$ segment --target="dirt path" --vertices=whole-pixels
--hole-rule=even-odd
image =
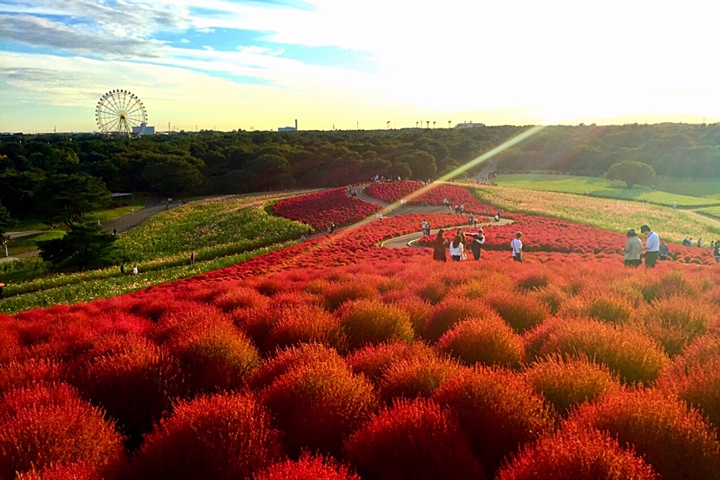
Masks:
[[[704,215],[692,210],[686,210],[684,211],[697,220],[701,222],[714,227],[720,229],[720,220]]]

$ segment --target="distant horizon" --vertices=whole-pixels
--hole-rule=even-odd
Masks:
[[[97,129],[93,114],[99,97],[113,89],[128,89],[140,98],[148,111],[149,123],[163,132],[168,122],[183,130],[276,130],[299,119],[301,130],[356,130],[384,130],[388,119],[399,128],[412,128],[416,121],[437,121],[437,127],[471,120],[489,125],[712,123],[720,122],[720,92],[716,87],[713,15],[698,15],[708,5],[695,1],[663,6],[646,0],[605,2],[601,8],[563,0],[540,3],[524,0],[511,4],[464,0],[449,0],[440,6],[419,2],[370,0],[357,4],[325,0],[123,0],[59,0],[3,0],[0,11],[0,131],[48,132],[91,132]]]

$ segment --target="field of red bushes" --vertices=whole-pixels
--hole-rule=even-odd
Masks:
[[[412,193],[424,187],[421,183],[413,181],[403,181],[390,183],[378,183],[367,186],[364,190],[367,195],[390,203],[405,199],[411,204],[424,205],[444,205],[446,199],[451,207],[464,205],[466,212],[483,214],[484,213],[495,214],[497,209],[479,201],[469,193],[467,189],[450,185],[434,184],[430,188],[416,196],[407,198]]]
[[[423,219],[451,231],[460,217],[449,214],[416,214],[389,218],[331,234],[221,270],[106,300],[0,316],[0,479],[365,479],[720,479],[720,268],[673,245],[682,261],[660,262],[655,270],[622,268],[623,236],[552,219],[516,215],[516,225],[486,227],[489,247],[479,262],[433,262],[428,248],[386,249],[378,243],[403,233],[418,232]],[[504,247],[517,229],[525,232],[527,263],[513,263]]]
[[[308,224],[318,231],[325,231],[331,223],[340,226],[357,222],[371,215],[381,209],[379,206],[351,197],[345,193],[346,188],[337,188],[282,200],[273,205],[273,209],[276,214],[286,218]]]

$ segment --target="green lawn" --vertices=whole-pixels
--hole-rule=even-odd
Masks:
[[[8,245],[9,254],[13,256],[29,252],[37,249],[36,241],[52,240],[53,239],[61,238],[65,235],[65,231],[61,230],[48,230],[41,233],[20,237],[13,239],[12,237]]]
[[[638,201],[667,206],[671,206],[675,203],[679,207],[693,207],[715,205],[720,205],[720,197],[716,198],[703,197],[699,195],[688,195],[640,186],[636,186],[631,189],[627,189],[625,183],[620,181],[615,181],[594,177],[586,177],[563,175],[537,174],[519,174],[515,175],[499,175],[495,181],[498,186],[528,190],[536,190],[587,195],[599,197]],[[687,192],[692,194],[692,189],[688,188]],[[667,180],[665,184],[671,184]]]
[[[670,178],[657,178],[655,181],[656,187],[660,190],[672,193],[686,195],[709,198],[720,200],[720,179],[692,179]]]
[[[136,200],[128,204],[117,207],[91,213],[86,215],[86,218],[93,221],[97,221],[99,219],[101,223],[104,223],[115,220],[126,215],[130,214],[133,209],[136,211],[144,207],[146,203],[142,200]]]

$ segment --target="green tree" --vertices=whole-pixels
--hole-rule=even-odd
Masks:
[[[147,182],[151,190],[164,195],[173,196],[190,193],[202,184],[204,177],[196,159],[190,160],[191,157],[187,158],[177,155],[153,155],[151,161],[143,168],[142,175],[143,179]]]
[[[81,174],[57,174],[47,176],[38,186],[35,192],[36,208],[38,218],[49,225],[63,223],[69,226],[80,221],[85,214],[108,206],[111,199],[110,192],[102,181],[89,175]]]
[[[394,163],[405,163],[409,165],[414,179],[422,179],[435,178],[437,171],[437,166],[434,156],[424,151],[416,150],[395,159]]]
[[[650,165],[642,162],[631,160],[620,162],[612,165],[606,174],[606,178],[620,180],[626,182],[627,188],[631,188],[636,184],[649,185],[656,174],[654,170]]]
[[[16,222],[10,215],[7,209],[0,202],[0,243],[4,239],[4,235],[9,229],[15,226]]]
[[[50,240],[37,242],[41,258],[45,261],[51,263],[57,270],[70,270],[90,268],[101,268],[118,263],[120,255],[115,242],[118,237],[102,230],[101,226],[93,222],[86,221],[73,224],[66,235],[59,239]]]
[[[264,191],[287,188],[291,187],[295,185],[295,180],[291,172],[290,164],[284,156],[273,154],[264,154],[246,163],[243,169],[245,176],[246,190],[255,191]]]

